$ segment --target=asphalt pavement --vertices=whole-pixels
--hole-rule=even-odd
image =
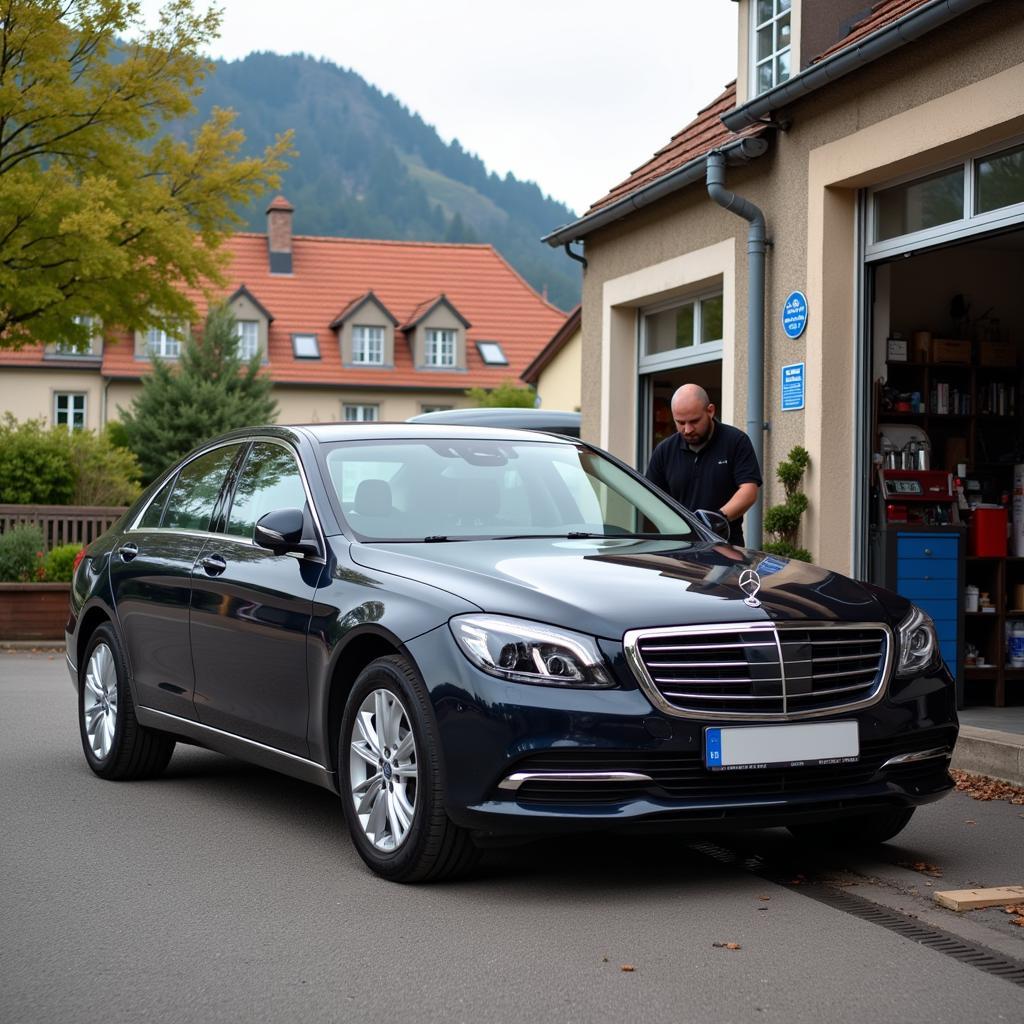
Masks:
[[[596,837],[491,852],[472,880],[412,888],[381,882],[365,869],[348,840],[337,798],[322,790],[198,749],[179,746],[164,777],[145,783],[106,783],[91,775],[80,750],[73,693],[59,652],[0,654],[0,1021],[23,1022],[358,1021],[688,1021],[871,1022],[1022,1021],[1023,988],[813,897],[825,883],[1024,965],[1024,931],[997,909],[960,916],[933,906],[933,889],[1023,883],[1024,808],[1004,801],[981,803],[959,793],[919,811],[908,829],[874,856],[809,857],[781,829],[705,839]]]

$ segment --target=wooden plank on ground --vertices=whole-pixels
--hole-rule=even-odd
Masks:
[[[1010,905],[1024,902],[1024,886],[1005,886],[989,888],[943,891],[938,891],[933,894],[935,900],[943,906],[956,911],[962,911],[1004,905]]]

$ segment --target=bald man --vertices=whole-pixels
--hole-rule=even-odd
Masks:
[[[721,512],[730,522],[730,542],[743,547],[742,517],[756,501],[762,477],[751,442],[745,432],[715,420],[715,407],[704,389],[696,384],[685,384],[673,394],[671,409],[677,432],[660,443],[653,452],[646,473],[648,479],[690,510],[704,509]]]

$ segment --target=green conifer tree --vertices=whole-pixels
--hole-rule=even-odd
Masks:
[[[246,363],[239,357],[236,319],[225,305],[210,310],[201,336],[184,341],[178,367],[154,356],[152,374],[143,381],[142,391],[134,398],[128,410],[121,409],[122,430],[120,435],[139,459],[145,483],[154,479],[163,469],[206,440],[231,429],[275,421],[278,405],[271,395],[272,381],[259,373],[262,356],[258,353]]]

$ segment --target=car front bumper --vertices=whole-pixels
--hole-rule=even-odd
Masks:
[[[428,685],[437,718],[446,769],[446,808],[452,820],[484,837],[584,830],[666,827],[676,831],[715,831],[732,827],[757,827],[826,819],[936,801],[954,786],[947,770],[958,729],[952,680],[944,666],[927,676],[890,682],[882,699],[870,707],[818,720],[857,722],[861,753],[856,763],[711,772],[704,765],[704,729],[727,723],[671,717],[653,706],[633,677],[618,645],[602,643],[621,687],[599,691],[509,683],[477,670],[460,652],[445,625],[407,643]]]

